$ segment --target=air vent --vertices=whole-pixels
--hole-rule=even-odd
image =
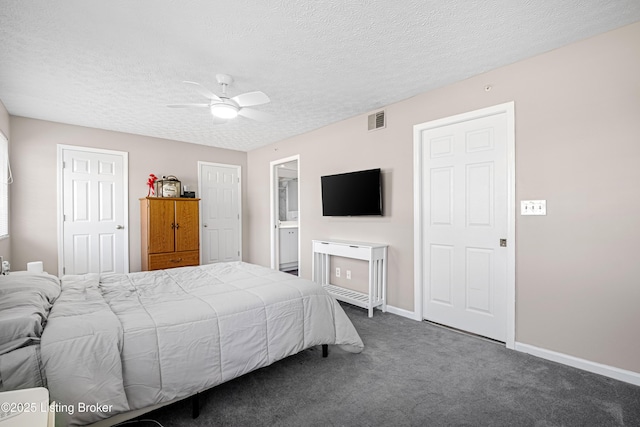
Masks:
[[[386,124],[385,119],[385,111],[383,110],[372,114],[368,116],[368,130],[370,131],[385,128]]]

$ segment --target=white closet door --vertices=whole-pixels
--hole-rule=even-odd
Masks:
[[[507,250],[500,242],[507,237],[508,198],[507,185],[507,124],[506,113],[489,116],[425,130],[421,133],[423,177],[422,185],[424,293],[423,312],[426,319],[501,341],[507,341]]]
[[[111,153],[101,150],[61,148],[62,170],[62,260],[63,274],[108,273],[125,273],[129,271],[127,218],[126,161],[126,153]]]
[[[226,261],[235,261],[241,259],[241,223],[240,200],[240,167],[204,163],[200,163],[200,188],[201,208],[202,264],[207,264]]]

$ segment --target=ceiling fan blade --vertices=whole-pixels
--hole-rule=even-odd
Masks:
[[[264,104],[270,102],[270,98],[264,93],[260,91],[255,91],[238,95],[231,98],[233,100],[241,107],[252,106]]]
[[[167,105],[167,107],[174,108],[180,108],[199,107],[208,107],[211,105],[204,103],[191,103],[187,104],[173,104]]]
[[[238,114],[247,118],[262,122],[267,122],[273,120],[274,116],[268,113],[263,112],[258,110],[247,108],[241,108],[238,113]]]
[[[201,94],[207,98],[212,99],[217,101],[221,101],[221,99],[210,90],[200,84],[196,82],[188,81],[184,81],[182,82],[191,85]]]

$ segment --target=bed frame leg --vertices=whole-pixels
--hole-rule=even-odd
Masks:
[[[197,393],[192,396],[191,401],[192,399],[192,417],[193,419],[198,418],[200,414],[200,410],[199,393]]]
[[[327,344],[323,344],[322,347],[322,357],[325,358],[328,356],[328,346]]]

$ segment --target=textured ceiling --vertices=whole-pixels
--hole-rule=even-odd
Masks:
[[[327,0],[323,1],[149,0],[0,0],[0,97],[10,114],[14,115],[246,151],[330,124],[558,47],[640,20],[640,0],[539,0],[451,1]],[[236,79],[229,89],[230,96],[258,89],[268,94],[273,102],[256,108],[275,116],[270,123],[260,123],[241,117],[224,125],[214,125],[207,109],[170,109],[167,104],[207,101],[182,80],[197,81],[219,94],[215,74],[228,73]]]

